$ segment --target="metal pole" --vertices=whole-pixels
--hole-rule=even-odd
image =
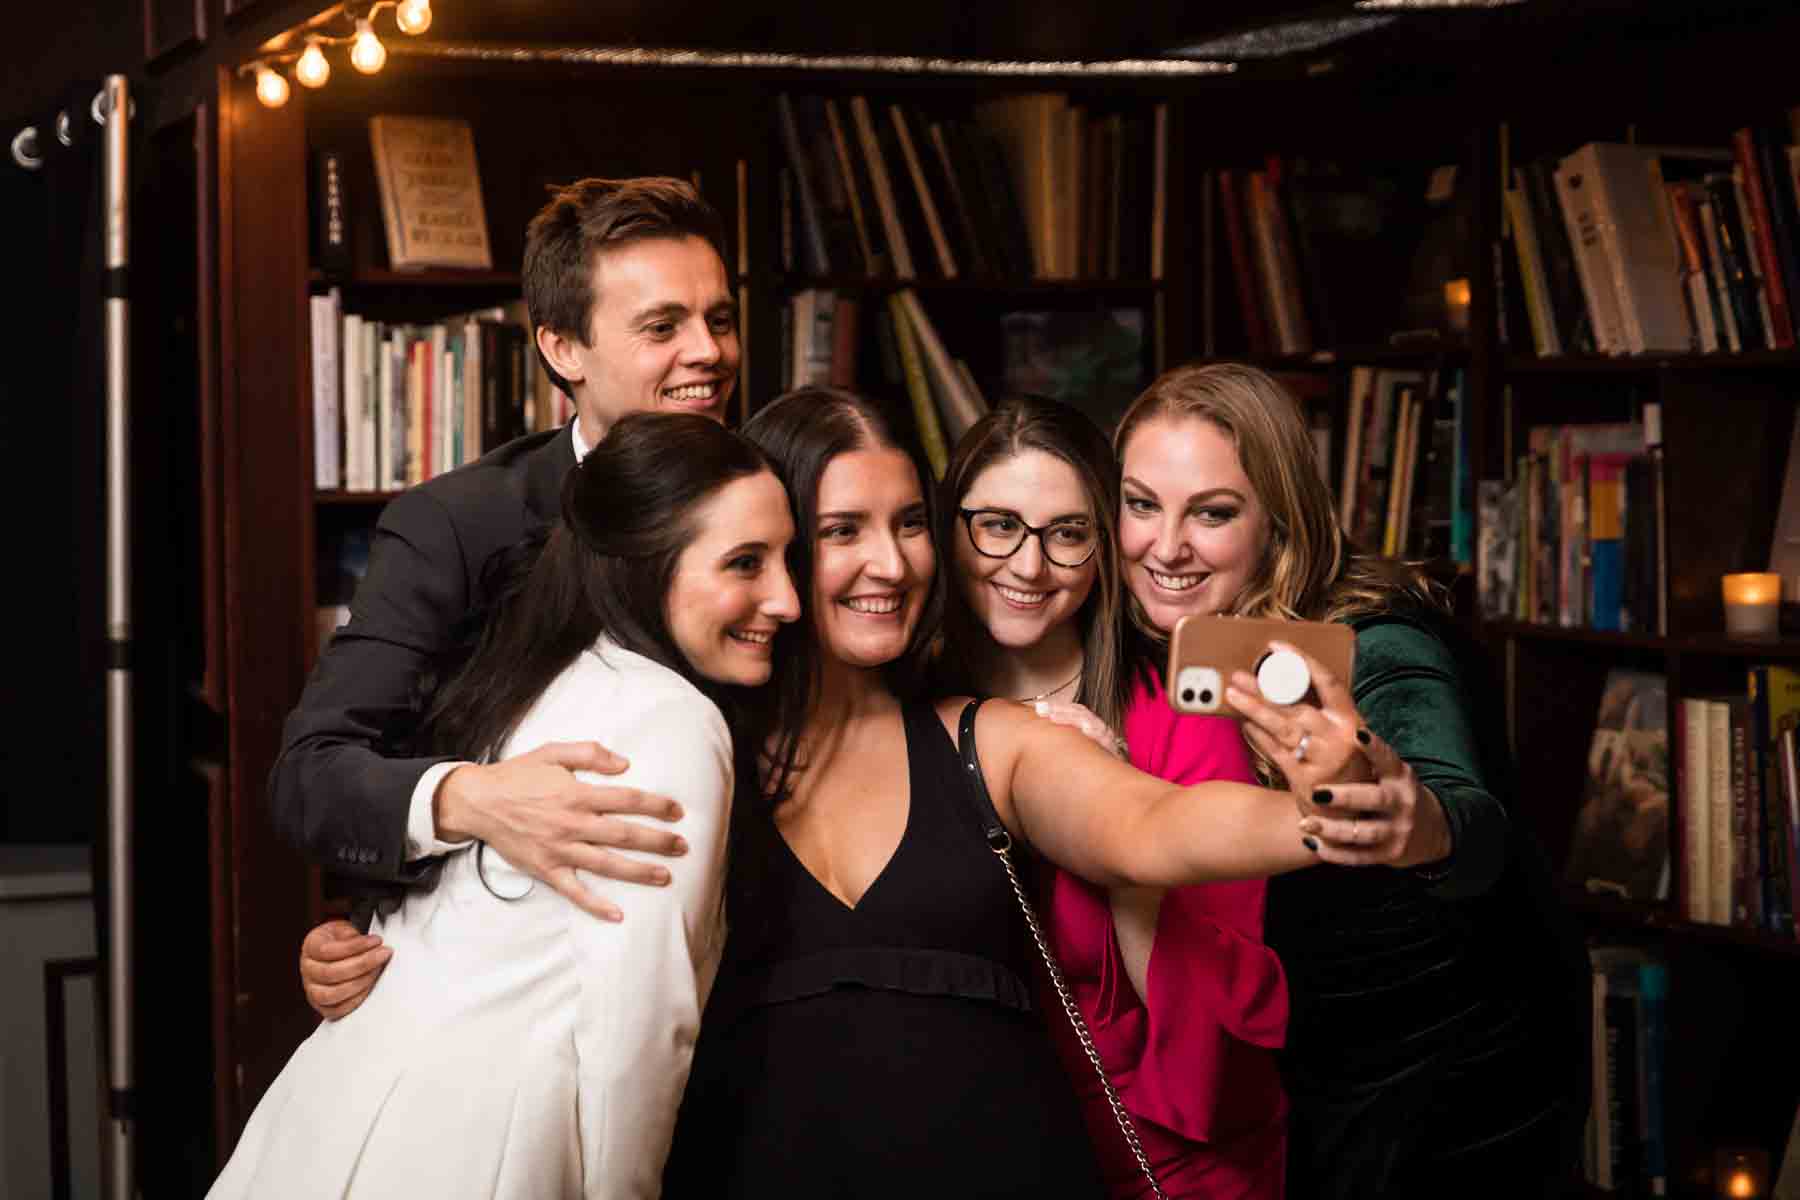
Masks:
[[[129,454],[129,134],[131,106],[127,78],[111,74],[96,99],[94,116],[105,123],[104,177],[106,412],[106,615],[108,650],[106,685],[109,875],[108,1028],[109,1112],[109,1171],[106,1194],[113,1200],[134,1200],[135,1061],[133,1031],[133,777],[130,483]]]

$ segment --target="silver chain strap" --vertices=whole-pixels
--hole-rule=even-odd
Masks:
[[[1003,835],[990,843],[990,847],[1002,863],[1053,986],[1084,1051],[1101,1084],[1108,1103],[1125,1141],[1157,1200],[1167,1200],[1143,1148],[1131,1117],[1125,1108],[1104,1067],[1088,1028],[1053,956],[1032,907],[1019,881],[1009,854],[1011,839]]]

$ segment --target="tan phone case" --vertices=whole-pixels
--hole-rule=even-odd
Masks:
[[[1272,641],[1284,642],[1314,657],[1348,687],[1354,662],[1354,630],[1341,623],[1192,615],[1180,618],[1171,637],[1166,689],[1170,707],[1182,714],[1223,716],[1240,720],[1244,718],[1226,702],[1224,693],[1234,671],[1242,670],[1255,677]],[[1309,687],[1306,697],[1316,703],[1317,696]]]

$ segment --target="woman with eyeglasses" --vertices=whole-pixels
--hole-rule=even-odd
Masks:
[[[1147,773],[1176,784],[1254,780],[1246,744],[1230,721],[1210,717],[1176,718],[1166,704],[1151,641],[1129,618],[1118,540],[1120,469],[1105,435],[1081,411],[1049,399],[1011,397],[969,430],[954,451],[943,482],[939,542],[953,571],[946,612],[945,689],[1020,699],[1058,723],[1071,725]],[[1046,927],[1068,984],[1159,1183],[1168,1196],[1278,1198],[1282,1191],[1285,1109],[1276,1058],[1287,1020],[1287,993],[1280,963],[1261,940],[1265,880],[1215,882],[1169,890],[1098,886],[1054,868],[1040,881]],[[1078,1095],[1109,1191],[1115,1197],[1149,1195],[1148,1185],[1086,1054],[1051,998],[1049,1024]]]

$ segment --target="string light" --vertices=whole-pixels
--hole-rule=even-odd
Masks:
[[[310,40],[305,51],[301,54],[294,67],[295,78],[303,85],[310,88],[319,88],[328,81],[330,73],[330,65],[317,41]]]
[[[396,26],[404,33],[415,36],[424,32],[429,28],[433,15],[428,0],[401,0],[395,15]]]
[[[261,67],[257,70],[255,88],[257,97],[262,104],[270,108],[279,108],[289,100],[290,90],[286,79],[276,71],[266,67]]]
[[[381,71],[389,53],[374,29],[375,17],[385,9],[393,9],[396,29],[412,37],[428,30],[433,18],[430,0],[375,0],[367,5],[348,3],[332,21],[345,20],[351,23],[351,31],[335,34],[319,28],[307,33],[304,48],[298,51],[281,51],[265,54],[238,67],[238,75],[254,75],[256,95],[261,103],[270,108],[281,107],[290,98],[291,90],[282,68],[290,66],[295,79],[307,88],[320,88],[328,82],[332,69],[323,48],[348,44],[351,65],[366,75]]]
[[[386,49],[375,34],[370,20],[365,18],[357,22],[357,29],[350,53],[351,64],[358,70],[366,74],[373,74],[379,71],[385,63],[387,55]]]

